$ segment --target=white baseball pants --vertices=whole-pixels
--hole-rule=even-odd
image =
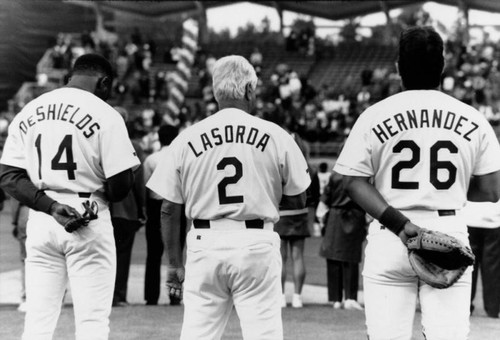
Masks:
[[[74,310],[77,340],[108,340],[109,323],[116,270],[115,244],[109,211],[100,206],[99,219],[90,222],[89,226],[68,234],[50,215],[31,210],[27,226],[27,248],[26,271],[27,309],[23,340],[39,340],[52,339],[59,315],[68,279],[71,287]],[[75,208],[79,208],[76,204],[72,204]]]
[[[412,331],[417,299],[420,299],[423,332],[428,340],[466,340],[469,332],[471,281],[472,266],[468,268],[460,280],[447,289],[436,289],[418,280],[408,260],[407,249],[398,237],[388,230],[380,228],[379,222],[375,220],[370,224],[364,264],[363,277],[366,322],[369,340],[410,340],[412,336]],[[468,245],[468,235],[464,220],[459,215],[438,217],[437,212],[426,211],[414,212],[402,211],[414,224],[429,229],[438,230],[456,237]]]
[[[181,336],[182,340],[216,340],[221,338],[234,305],[240,320],[244,340],[283,340],[281,309],[281,269],[280,240],[278,234],[269,230],[248,229],[231,231],[227,230],[191,229],[187,238],[187,251],[186,274],[184,285],[184,318]]]

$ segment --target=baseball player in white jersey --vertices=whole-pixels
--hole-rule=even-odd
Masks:
[[[184,282],[183,295],[185,308],[181,339],[220,339],[234,305],[239,316],[244,339],[282,339],[281,299],[282,291],[280,282],[281,270],[280,241],[278,234],[273,231],[273,225],[279,218],[278,206],[280,202],[288,208],[296,209],[305,207],[305,191],[310,183],[306,161],[291,135],[277,125],[249,115],[254,104],[257,79],[254,69],[244,57],[228,56],[217,61],[213,73],[214,95],[219,105],[220,111],[185,130],[174,140],[155,170],[147,186],[165,199],[162,206],[162,223],[168,260],[167,285],[169,292],[180,296]],[[181,204],[185,204],[186,217],[193,220],[193,227],[187,235],[187,253],[185,279],[180,238],[182,233],[179,227]]]
[[[75,315],[76,339],[107,339],[116,267],[115,245],[108,207],[108,200],[117,201],[125,197],[133,182],[132,170],[140,165],[127,134],[125,124],[119,113],[103,101],[109,97],[112,81],[112,70],[108,61],[99,55],[87,54],[76,60],[70,80],[66,87],[44,94],[27,104],[11,123],[2,158],[1,185],[9,194],[31,208],[27,228],[27,248],[26,271],[27,306],[23,339],[51,339],[59,316],[63,297],[68,279],[71,287]],[[82,202],[96,202],[98,210],[97,218],[70,233],[63,227],[69,218],[83,216]]]
[[[366,321],[369,339],[410,339],[417,300],[421,303],[423,331],[427,340],[446,339],[460,340],[467,338],[469,331],[469,309],[471,289],[471,266],[457,283],[446,289],[437,289],[419,281],[408,260],[406,240],[415,235],[420,227],[440,231],[453,236],[468,244],[467,226],[460,213],[466,202],[470,179],[474,176],[475,189],[482,200],[497,201],[499,197],[500,146],[491,127],[482,114],[473,108],[437,90],[444,63],[442,39],[431,27],[414,27],[403,32],[400,39],[398,66],[404,91],[371,106],[359,118],[349,136],[334,168],[336,172],[343,174],[349,194],[367,213],[376,218],[370,225],[363,272]]]

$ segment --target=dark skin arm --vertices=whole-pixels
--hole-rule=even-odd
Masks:
[[[16,200],[34,210],[44,212],[54,217],[57,222],[63,226],[64,226],[70,217],[81,217],[80,213],[72,207],[58,202],[46,195],[44,191],[37,188],[30,179],[28,174],[25,169],[2,164],[0,168],[0,186],[10,195]]]
[[[139,219],[144,223],[146,219],[145,207],[146,205],[146,189],[143,177],[142,170],[142,165],[135,174],[135,179],[132,191],[133,190],[136,202],[139,215]]]
[[[134,172],[134,182],[132,190],[133,190],[139,216],[138,217],[141,222],[141,224],[145,223],[147,217],[146,216],[145,208],[146,204],[146,186],[144,172],[144,168],[143,164],[145,159],[145,155],[141,148],[137,143],[133,142],[134,149],[141,163],[141,164]]]
[[[2,164],[0,170],[0,186],[11,196],[21,203],[35,210],[48,213],[50,206],[56,201],[46,195],[44,191],[37,188],[30,179],[25,169]]]
[[[370,178],[368,177],[343,176],[343,183],[350,197],[371,216],[377,219],[379,219],[382,214],[389,205],[374,186],[369,182]],[[398,236],[399,236],[402,242],[406,244],[407,239],[416,235],[420,228],[411,222],[407,222]]]
[[[127,195],[131,189],[134,183],[134,175],[132,169],[127,169],[107,179],[104,186],[107,198],[110,202],[117,202],[123,200]]]
[[[183,251],[184,239],[186,231],[181,223],[181,216],[183,212],[183,205],[166,200],[164,200],[161,209],[161,226],[167,260],[167,278],[166,283],[169,295],[174,296],[178,298],[182,298],[182,286],[184,279]]]
[[[472,177],[467,195],[467,200],[475,202],[497,202],[500,198],[500,171],[480,176],[476,176]]]

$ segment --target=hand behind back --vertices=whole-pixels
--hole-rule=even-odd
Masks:
[[[182,299],[183,288],[182,286],[184,281],[185,275],[185,270],[183,266],[177,267],[167,266],[167,277],[166,281],[167,291],[169,296],[173,296],[177,298]]]
[[[81,214],[75,209],[72,207],[68,205],[57,202],[53,203],[50,209],[50,215],[60,224],[64,227],[66,226],[69,221],[78,218],[82,218]]]

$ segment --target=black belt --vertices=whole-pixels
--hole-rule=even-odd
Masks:
[[[244,221],[247,229],[262,229],[264,228],[264,224],[263,220],[259,219],[255,219],[253,220],[248,220]],[[197,219],[193,219],[193,224],[196,229],[209,229],[210,227],[210,220]]]
[[[456,211],[454,210],[437,210],[439,216],[454,216],[456,215]]]

